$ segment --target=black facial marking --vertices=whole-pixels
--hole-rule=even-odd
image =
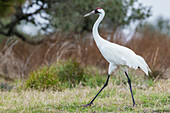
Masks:
[[[99,13],[97,9],[95,9],[95,14],[100,13],[100,11]]]

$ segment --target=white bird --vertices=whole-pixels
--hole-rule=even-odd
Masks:
[[[144,59],[140,56],[135,54],[132,50],[126,47],[113,43],[110,42],[104,39],[99,35],[98,31],[98,27],[100,23],[103,19],[105,15],[105,11],[101,8],[99,7],[97,8],[91,12],[83,16],[85,17],[89,16],[93,14],[99,14],[99,17],[95,23],[93,27],[92,34],[93,32],[94,41],[95,39],[96,44],[104,58],[109,62],[108,75],[108,77],[105,84],[104,85],[94,98],[92,100],[89,104],[85,105],[83,105],[84,107],[91,106],[91,105],[95,99],[99,94],[108,84],[109,78],[111,73],[119,66],[123,68],[127,66],[130,68],[134,68],[135,69],[139,68],[143,70],[147,76],[150,71],[151,73],[151,71],[148,66]],[[131,94],[133,103],[133,106],[135,106],[135,102],[132,91],[131,85],[131,81],[126,71],[125,70],[125,74],[128,80],[128,82],[130,89]]]

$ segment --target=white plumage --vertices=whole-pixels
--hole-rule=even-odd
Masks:
[[[91,106],[92,103],[93,105],[93,102],[100,93],[108,84],[109,78],[110,78],[110,74],[119,66],[123,67],[128,66],[129,68],[133,68],[135,69],[140,68],[144,71],[147,76],[149,71],[150,73],[150,70],[147,64],[144,59],[140,56],[135,54],[132,50],[126,47],[113,43],[110,42],[104,39],[100,36],[98,32],[98,28],[100,23],[103,19],[105,15],[105,13],[103,9],[101,8],[96,8],[96,9],[89,13],[84,16],[85,17],[94,14],[99,14],[99,17],[95,23],[92,30],[94,39],[96,43],[96,44],[104,58],[109,62],[108,75],[108,77],[105,84],[104,85],[94,98],[92,100],[89,104],[85,105],[83,105],[84,107]],[[125,74],[128,80],[128,82],[130,89],[131,94],[133,103],[133,106],[135,106],[135,101],[133,95],[131,84],[131,81],[126,71],[125,70]]]
[[[135,54],[132,50],[126,47],[113,43],[110,42],[104,39],[99,35],[98,31],[98,27],[100,23],[103,19],[105,15],[105,13],[103,9],[99,8],[96,10],[101,13],[99,13],[99,17],[95,23],[93,27],[93,36],[98,48],[105,59],[110,63],[108,71],[108,74],[110,74],[115,70],[117,66],[123,66],[121,67],[128,66],[129,68],[133,68],[136,69],[140,67],[145,73],[147,75],[150,70],[147,64],[144,59],[140,56]],[[92,14],[95,13],[94,11],[90,13]],[[84,16],[88,16],[90,15],[86,15]]]

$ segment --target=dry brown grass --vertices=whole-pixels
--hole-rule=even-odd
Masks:
[[[15,40],[10,43],[6,44],[7,41],[1,45],[0,60],[1,60],[0,67],[0,76],[8,78],[27,78],[30,72],[34,70],[43,65],[51,65],[52,63],[62,59],[74,58],[84,65],[91,65],[99,67],[101,69],[101,73],[106,73],[107,71],[108,64],[99,51],[92,37],[93,36],[86,36],[86,38],[76,35],[72,34],[66,35],[56,34],[50,37],[40,45],[30,45],[26,43],[19,41],[16,42]],[[128,47],[144,58],[151,68],[156,74],[160,76],[169,78],[170,73],[167,73],[170,65],[170,38],[165,35],[144,33],[140,36],[137,32],[129,42],[125,42],[125,36],[120,32],[113,33],[105,32],[101,32],[102,38],[103,36],[106,40],[108,36],[110,37],[109,41],[117,43]]]
[[[54,35],[54,36],[50,38],[42,43],[38,45],[30,45],[30,44],[19,41],[18,40],[16,44],[16,41],[6,44],[7,40],[1,45],[0,60],[1,60],[0,67],[0,76],[3,77],[5,76],[7,78],[20,78],[20,79],[29,77],[28,76],[29,72],[36,69],[40,66],[45,65],[50,65],[54,62],[61,59],[67,53],[71,51],[75,51],[76,50],[73,42],[68,37],[67,39],[63,37],[61,39],[60,36]]]
[[[153,75],[156,79],[156,77],[169,78],[170,73],[168,72],[170,68],[170,37],[166,36],[168,35],[159,34],[155,33],[156,34],[150,34],[149,32],[145,32],[147,33],[141,35],[137,34],[134,35],[131,41],[127,43],[127,45],[128,47],[133,49],[136,53],[142,56],[146,60],[150,67],[153,72]]]

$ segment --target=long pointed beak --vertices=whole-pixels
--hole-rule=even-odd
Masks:
[[[84,15],[84,17],[91,16],[89,15],[95,14],[95,13],[94,9],[93,11]]]

